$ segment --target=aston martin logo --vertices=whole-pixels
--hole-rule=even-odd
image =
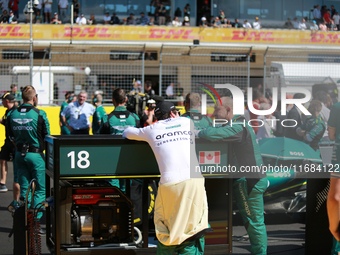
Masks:
[[[32,119],[13,119],[13,121],[19,124],[26,124],[34,120]]]

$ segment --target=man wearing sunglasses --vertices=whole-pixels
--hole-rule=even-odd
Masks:
[[[154,124],[140,129],[131,127],[127,128],[123,133],[123,137],[130,139],[148,142],[154,153],[157,161],[161,177],[155,204],[154,218],[157,240],[158,238],[157,254],[173,254],[174,251],[180,254],[204,254],[204,233],[209,232],[207,201],[204,180],[200,172],[195,172],[196,167],[199,166],[196,155],[195,148],[195,136],[192,121],[188,118],[181,118],[173,103],[169,102],[161,102],[156,106],[155,115],[158,121]]]
[[[32,179],[36,179],[37,183],[34,195],[32,207],[35,207],[45,200],[45,158],[43,153],[45,136],[50,134],[49,122],[46,113],[42,110],[35,108],[38,99],[34,86],[28,85],[23,88],[22,94],[23,104],[18,108],[12,111],[7,118],[6,126],[9,136],[14,143],[16,147],[15,161],[18,171],[18,179],[20,186],[20,195],[25,197],[29,184]],[[42,217],[42,213],[38,213],[38,218]]]

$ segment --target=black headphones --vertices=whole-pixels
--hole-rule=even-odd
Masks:
[[[93,100],[92,101],[94,105],[98,102],[97,95],[98,94],[94,95]]]

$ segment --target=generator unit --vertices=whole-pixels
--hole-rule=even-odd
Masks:
[[[133,206],[131,201],[126,197],[122,191],[115,187],[84,183],[80,185],[72,183],[72,185],[61,186],[60,191],[61,201],[59,215],[53,214],[53,217],[59,217],[59,226],[57,226],[60,233],[60,243],[62,248],[91,247],[111,244],[132,243],[134,237],[133,214]]]

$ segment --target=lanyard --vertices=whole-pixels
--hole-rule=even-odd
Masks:
[[[76,119],[79,119],[83,109],[85,105],[85,101],[82,106],[81,108],[79,102],[77,102],[78,107],[77,108],[76,112],[78,112],[78,118]]]

